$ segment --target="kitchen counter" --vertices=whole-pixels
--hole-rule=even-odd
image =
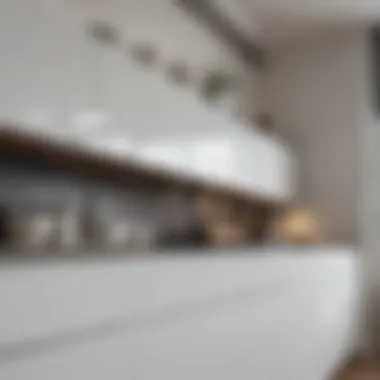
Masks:
[[[194,254],[192,250],[174,253],[137,255],[128,260],[121,256],[99,256],[78,260],[4,260],[0,265],[0,299],[2,307],[0,318],[0,379],[34,380],[67,379],[71,373],[76,373],[76,378],[102,379],[112,371],[112,379],[216,379],[221,380],[263,378],[267,380],[288,379],[323,380],[349,350],[354,334],[357,312],[357,265],[354,249],[349,247],[297,248],[265,247],[226,251],[219,255],[213,249]]]
[[[37,263],[41,262],[49,263],[63,261],[69,262],[88,261],[101,261],[126,260],[131,261],[173,259],[201,259],[219,257],[252,257],[284,256],[309,257],[316,254],[324,256],[333,255],[355,255],[356,248],[349,245],[317,245],[307,246],[297,245],[293,246],[289,245],[263,244],[235,246],[231,247],[219,247],[195,245],[193,246],[184,246],[174,247],[153,247],[145,249],[111,250],[107,251],[103,249],[98,250],[94,249],[66,250],[26,251],[9,249],[4,249],[0,250],[0,265],[9,263]]]

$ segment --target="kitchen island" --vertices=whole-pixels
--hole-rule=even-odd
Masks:
[[[215,250],[151,253],[127,257],[102,255],[28,260],[3,260],[0,266],[0,298],[2,306],[0,320],[0,379],[34,380],[78,378],[85,379],[104,379],[111,374],[112,379],[180,379],[221,380],[261,378],[267,380],[286,379],[321,380],[326,378],[350,349],[357,320],[357,265],[354,247],[335,246],[315,248],[266,247],[226,251],[220,254]]]

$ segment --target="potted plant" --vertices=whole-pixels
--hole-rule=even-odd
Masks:
[[[215,103],[224,108],[229,108],[233,114],[234,110],[237,106],[238,101],[237,98],[237,82],[235,78],[230,74],[218,69],[214,69],[206,72],[202,79],[201,84],[201,92],[203,96],[208,102]]]

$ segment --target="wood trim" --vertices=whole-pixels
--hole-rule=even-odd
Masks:
[[[373,357],[362,355],[355,355],[346,359],[333,375],[330,380],[374,380],[380,378],[380,362],[378,357]]]
[[[151,172],[142,169],[130,162],[123,162],[98,154],[87,152],[75,145],[59,144],[42,135],[37,137],[31,134],[17,132],[10,128],[4,129],[0,132],[0,152],[13,155],[22,160],[28,160],[36,162],[42,162],[49,167],[80,174],[85,176],[92,177],[122,185],[132,176],[134,180],[144,182],[150,186],[167,186],[167,179],[158,173]]]
[[[117,159],[110,156],[89,152],[76,145],[60,144],[43,135],[38,136],[34,133],[21,132],[15,127],[0,125],[0,153],[6,153],[15,155],[21,159],[42,161],[52,167],[111,182],[119,185],[128,184],[133,177],[133,182],[139,182],[153,188],[159,188],[176,187],[193,194],[208,191],[235,199],[275,207],[282,203],[269,200],[258,194],[250,193],[226,186],[208,184],[182,177],[173,172],[156,169],[130,159]]]

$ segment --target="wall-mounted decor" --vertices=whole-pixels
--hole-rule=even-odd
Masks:
[[[158,53],[157,49],[153,46],[147,43],[137,43],[131,47],[132,59],[133,57],[134,61],[142,65],[147,66],[151,66],[158,62]]]
[[[185,63],[179,62],[171,62],[167,67],[166,72],[169,79],[177,84],[183,85],[184,84],[188,83],[191,79],[191,75],[189,69]]]
[[[307,208],[296,207],[285,211],[278,217],[277,217],[272,226],[272,236],[276,242],[286,244],[315,244],[323,241],[323,237],[322,224],[320,218],[311,210]]]
[[[91,37],[97,42],[107,46],[114,45],[118,42],[120,38],[120,34],[118,30],[112,26],[107,23],[100,21],[92,21],[88,26],[88,32]]]
[[[200,224],[205,232],[206,239],[208,243],[214,246],[229,246],[249,244],[253,242],[258,242],[262,237],[262,223],[265,218],[264,208],[257,204],[248,203],[241,200],[234,199],[228,196],[206,191],[199,193],[195,200],[195,205],[196,215]]]
[[[231,91],[236,89],[237,83],[234,77],[227,73],[216,69],[207,71],[201,80],[201,92],[205,99],[212,101],[219,99],[223,95]]]
[[[271,114],[267,112],[259,112],[255,114],[254,114],[252,118],[252,121],[254,125],[259,127],[263,130],[270,132],[272,132],[274,128],[274,122]]]

